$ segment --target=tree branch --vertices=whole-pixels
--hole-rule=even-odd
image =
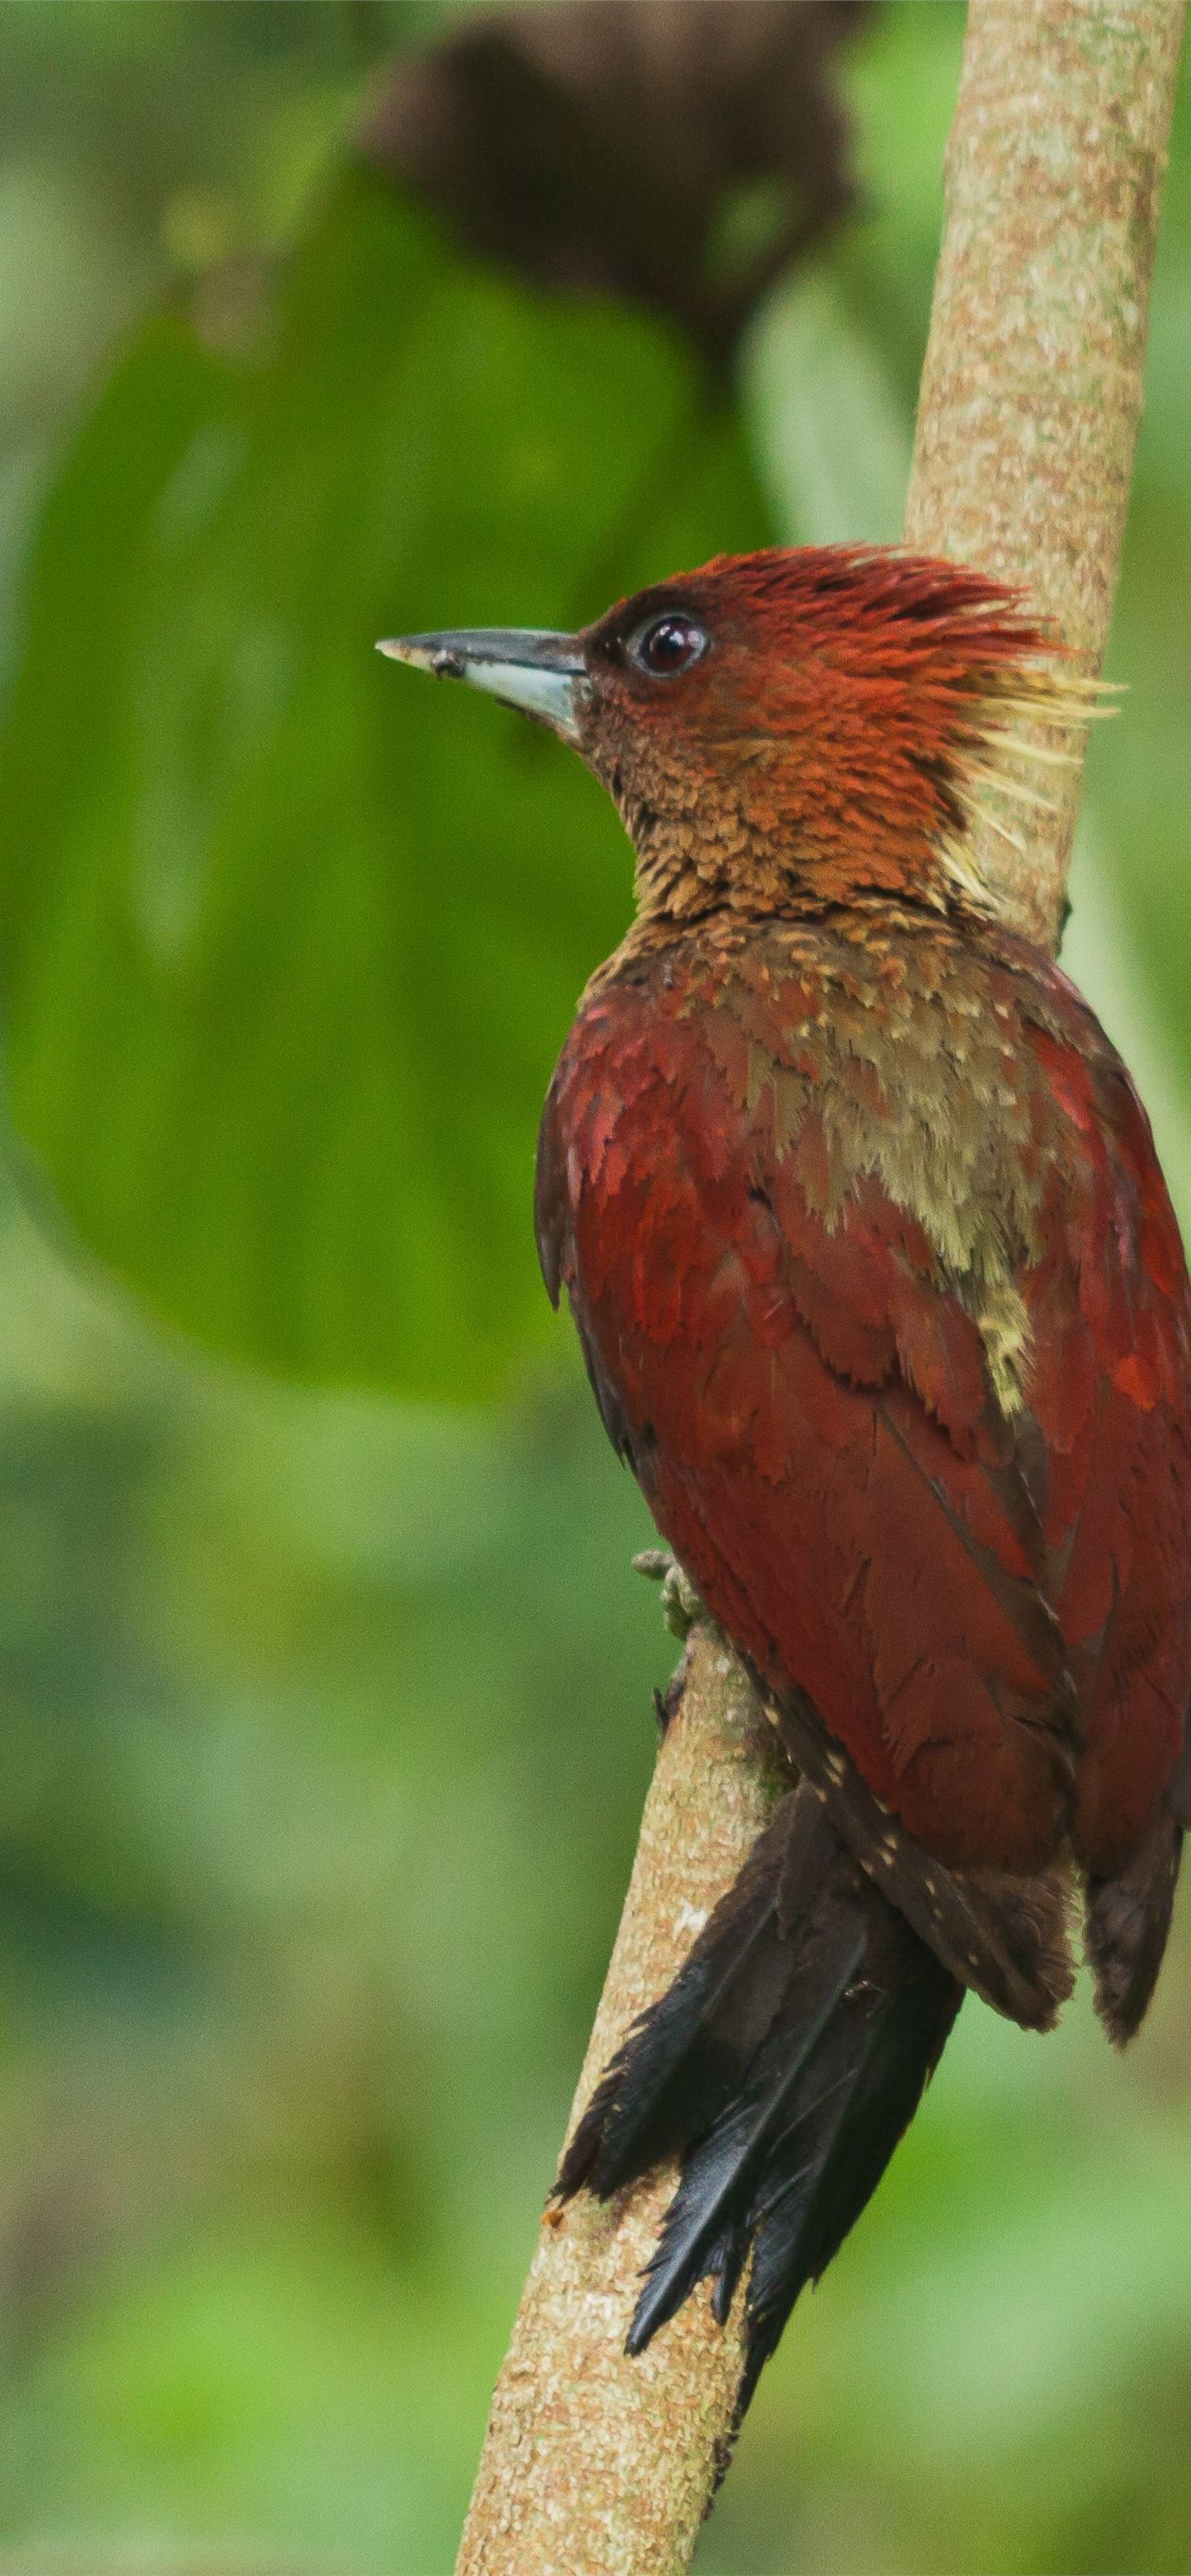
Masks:
[[[1185,0],[972,0],[958,104],[947,160],[944,227],[906,522],[906,541],[1020,581],[1093,670],[1106,642],[1141,402],[1148,299]],[[721,2334],[700,2294],[635,2362],[622,2353],[639,2277],[674,2178],[665,2172],[605,2211],[584,2198],[544,2228],[500,2378],[457,2576],[675,2576],[689,2563],[732,2415],[742,2355],[735,2321]],[[741,1668],[716,1634],[692,1632],[675,1715],[659,1757],[622,1924],[576,2099],[571,2125],[632,2019],[666,1987],[707,1912],[736,1875],[772,1802],[776,1774],[771,1736]],[[1024,856],[992,838],[980,858],[1010,911],[1044,945],[1057,945],[1079,781],[1071,771],[1055,817],[1044,820]]]
[[[905,541],[1023,584],[1089,670],[1098,671],[1108,634],[1142,401],[1149,296],[1186,0],[972,0],[957,108],[946,159],[945,216],[905,524]],[[1055,792],[1060,813],[1032,836],[1027,859],[1018,859],[1001,841],[984,847],[981,861],[1030,936],[1052,949],[1057,946],[1081,780],[1075,770]]]
[[[606,2209],[584,2194],[543,2229],[499,2382],[457,2576],[629,2575],[674,2576],[689,2564],[739,2382],[742,2349],[733,2325],[722,2335],[701,2300],[692,2300],[639,2361],[629,2363],[622,2350],[640,2282],[676,2174],[668,2167]],[[678,1707],[659,1752],[624,1912],[572,2113],[572,2127],[631,2020],[668,1985],[715,1902],[731,1882],[788,1776],[777,1760],[775,1738],[737,1661],[717,1635],[700,1625],[691,1634],[678,1678]]]

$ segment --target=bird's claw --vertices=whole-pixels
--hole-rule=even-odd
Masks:
[[[680,1642],[685,1640],[692,1625],[706,1616],[703,1603],[682,1567],[670,1552],[664,1549],[650,1549],[637,1554],[632,1561],[634,1570],[648,1579],[660,1583],[662,1612],[667,1627]]]

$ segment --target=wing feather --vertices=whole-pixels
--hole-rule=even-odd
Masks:
[[[606,1417],[633,1463],[658,1521],[711,1608],[777,1694],[802,1693],[876,1794],[945,1862],[1041,1869],[1074,1820],[1088,1865],[1107,1868],[1126,1831],[1136,1839],[1176,1763],[1191,1682],[1187,1287],[1182,1251],[1142,1112],[1106,1041],[1064,980],[1034,960],[1028,978],[1000,971],[1001,1078],[1040,1215],[1037,1245],[1016,1262],[1026,1402],[1003,1400],[971,1289],[885,1183],[876,1149],[844,1171],[823,1114],[822,997],[792,976],[733,987],[732,1007],[714,1007],[680,981],[611,980],[582,1013],[548,1101],[539,1166],[539,1237],[552,1294],[565,1279]],[[876,1071],[855,1059],[849,1066],[849,1135],[890,1114]]]

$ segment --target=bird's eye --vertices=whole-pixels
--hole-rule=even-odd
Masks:
[[[650,620],[632,636],[627,647],[628,656],[636,667],[651,677],[669,678],[691,669],[707,648],[708,638],[704,629],[691,618],[677,614],[667,614]]]

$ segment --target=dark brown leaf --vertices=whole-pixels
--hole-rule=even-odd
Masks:
[[[645,301],[682,322],[713,362],[727,354],[764,287],[854,202],[846,116],[835,86],[833,56],[868,13],[864,0],[657,0],[577,0],[577,4],[485,12],[425,52],[404,56],[369,113],[362,139],[366,155],[451,220],[469,245],[555,287],[620,294]]]

